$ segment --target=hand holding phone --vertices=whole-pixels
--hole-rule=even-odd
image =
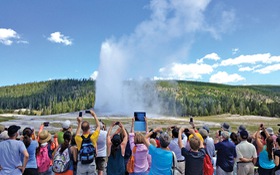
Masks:
[[[49,126],[49,122],[45,122],[43,123],[45,127],[48,127]]]
[[[115,125],[119,125],[121,123],[117,121],[116,123],[115,121]]]

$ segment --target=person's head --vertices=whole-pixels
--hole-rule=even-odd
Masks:
[[[235,132],[233,132],[230,134],[230,138],[232,142],[236,145],[239,143],[238,136]]]
[[[114,147],[118,147],[121,143],[121,136],[119,134],[115,134],[112,138],[111,140],[112,144]]]
[[[201,128],[204,129],[208,132],[209,135],[210,131],[209,126],[207,125],[205,125]]]
[[[273,128],[269,127],[267,128],[266,129],[267,133],[271,136],[274,135]]]
[[[144,142],[144,135],[142,133],[138,132],[136,132],[134,138],[135,145],[136,144],[143,144]]]
[[[153,146],[157,147],[157,144],[155,139],[151,138],[150,141],[150,142]]]
[[[151,138],[156,139],[157,135],[157,132],[153,132],[150,137]],[[149,132],[153,131],[153,128],[152,130],[151,128]]]
[[[172,129],[172,137],[174,138],[178,138],[179,128],[175,127]]]
[[[229,133],[230,132],[224,131],[221,133],[223,140],[228,140],[230,136]]]
[[[199,132],[203,139],[206,139],[208,137],[209,133],[208,134],[207,130],[201,128],[200,130],[199,128]]]
[[[69,120],[65,120],[67,121],[62,122],[62,125],[61,123],[63,131],[66,131],[70,129],[71,127],[71,122]]]
[[[51,134],[46,130],[44,130],[40,132],[39,137],[39,143],[43,144],[48,142],[51,141]]]
[[[5,130],[5,126],[0,124],[0,134]]]
[[[196,137],[192,137],[190,140],[190,146],[193,151],[197,151],[199,149],[200,145],[200,139]]]
[[[23,133],[22,133],[24,137],[23,138],[23,142],[27,149],[30,145],[31,143],[31,138],[29,137],[31,137],[33,132],[31,128],[27,127],[23,130]]]
[[[16,138],[18,135],[18,131],[19,131],[21,127],[20,126],[12,125],[8,128],[8,136],[11,138]]]
[[[247,131],[246,130],[242,130],[239,134],[240,134],[240,138],[243,140],[247,140],[249,135]]]
[[[81,127],[82,131],[85,132],[89,132],[90,128],[89,122],[85,121],[83,121]]]
[[[9,139],[8,132],[9,131],[3,130],[5,131],[1,132],[0,137],[0,141]]]
[[[267,137],[266,136],[265,132],[261,131],[263,132],[260,132],[261,139],[266,140]]]
[[[238,128],[238,133],[240,133],[242,131],[246,131],[246,127],[244,125],[240,125]]]
[[[228,133],[230,129],[230,125],[227,123],[225,122],[221,124],[221,129],[224,131],[228,131]]]
[[[166,133],[162,133],[159,138],[160,144],[162,148],[167,148],[170,143],[171,139],[169,135]]]
[[[72,139],[72,133],[69,131],[65,131],[67,132],[64,132],[63,136],[64,142],[69,142],[69,144]]]

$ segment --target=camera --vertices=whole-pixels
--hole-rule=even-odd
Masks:
[[[82,117],[82,112],[79,112],[79,117]]]
[[[121,123],[117,121],[115,124],[115,125],[119,125]]]
[[[89,113],[90,114],[91,113],[90,110],[86,110],[85,113]]]
[[[221,136],[221,130],[219,130],[219,136]]]
[[[48,127],[49,126],[49,122],[45,122],[43,123],[45,127]]]
[[[193,123],[193,118],[191,116],[190,121],[190,123]]]

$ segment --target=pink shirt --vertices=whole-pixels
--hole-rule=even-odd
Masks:
[[[148,170],[151,159],[150,155],[148,154],[148,150],[146,146],[143,144],[136,144],[136,153],[134,155],[135,164],[134,168],[134,172],[137,173],[142,172],[146,172]],[[129,133],[129,137],[130,147],[132,151],[135,145],[134,142],[134,133]]]

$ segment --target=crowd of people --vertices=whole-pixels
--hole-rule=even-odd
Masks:
[[[110,175],[177,175],[181,174],[190,175],[237,175],[253,175],[257,173],[260,175],[280,175],[280,137],[274,134],[273,129],[269,127],[267,128],[262,124],[258,126],[258,130],[254,133],[249,134],[245,126],[240,125],[234,133],[228,123],[222,123],[220,129],[211,137],[209,126],[205,125],[197,129],[193,122],[186,124],[187,127],[170,126],[164,131],[160,128],[148,129],[148,119],[145,117],[146,128],[146,132],[135,132],[134,127],[135,119],[132,117],[130,132],[125,128],[122,122],[116,121],[111,124],[109,128],[99,119],[93,110],[89,111],[95,122],[94,130],[90,125],[90,121],[83,120],[83,117],[77,117],[78,126],[75,133],[73,132],[70,120],[63,121],[61,130],[53,135],[46,129],[46,123],[42,123],[37,134],[33,127],[27,127],[22,130],[22,135],[19,135],[20,126],[12,125],[6,128],[0,124],[0,175],[71,175],[75,174],[80,175],[101,175],[105,174]]]

